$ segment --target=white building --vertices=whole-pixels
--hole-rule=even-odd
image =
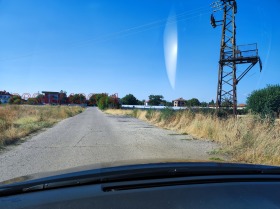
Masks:
[[[9,102],[9,99],[13,96],[8,92],[4,91],[0,91],[0,100],[1,104],[5,104]]]

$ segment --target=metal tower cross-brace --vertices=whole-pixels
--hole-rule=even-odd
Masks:
[[[260,58],[258,54],[257,44],[239,45],[238,47],[236,44],[236,31],[235,16],[237,12],[237,5],[236,0],[219,0],[211,4],[214,13],[219,11],[223,11],[223,19],[216,21],[213,13],[210,20],[213,27],[222,26],[222,35],[220,51],[219,69],[218,78],[218,83],[216,103],[216,109],[225,108],[233,108],[233,114],[236,115],[237,113],[237,85],[242,78],[251,70],[253,66],[259,62],[260,66],[260,70],[262,70],[262,66]],[[249,64],[246,70],[239,75],[237,75],[237,64]]]

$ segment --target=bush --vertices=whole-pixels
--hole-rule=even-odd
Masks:
[[[27,103],[27,104],[31,105],[35,105],[39,104],[39,102],[37,98],[28,98]]]
[[[149,98],[149,105],[157,106],[161,104],[163,102],[163,98],[165,98],[161,95],[150,95]]]
[[[130,94],[127,95],[121,99],[122,103],[122,104],[127,105],[137,105],[138,103],[138,101],[134,95]]]
[[[155,114],[155,110],[151,109],[148,109],[145,116],[148,120],[152,119]]]
[[[21,97],[16,95],[12,96],[9,100],[9,104],[21,104]]]
[[[186,101],[186,106],[191,106],[192,107],[196,106],[200,106],[200,102],[197,98],[193,98],[191,99]]]
[[[247,107],[255,113],[257,113],[265,117],[268,116],[273,118],[276,113],[278,117],[280,113],[280,86],[278,85],[268,85],[266,88],[254,91],[252,93],[247,99]]]
[[[171,108],[163,108],[165,109],[161,110],[160,115],[160,119],[163,120],[170,120],[175,114],[175,110],[174,110]]]
[[[137,108],[136,110],[135,108],[132,112],[132,117],[133,117],[137,118],[138,112]]]
[[[97,104],[99,109],[103,110],[108,108],[108,96],[104,96],[98,100]]]
[[[70,95],[68,99],[70,103],[78,104],[82,104],[86,102],[86,98],[85,95],[81,94],[73,94],[75,95]]]
[[[19,99],[15,99],[17,100],[14,100],[13,104],[21,104],[21,100]]]

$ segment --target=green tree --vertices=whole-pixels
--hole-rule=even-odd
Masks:
[[[122,104],[127,105],[137,105],[138,103],[138,101],[135,96],[131,94],[128,94],[121,99]]]
[[[277,114],[278,118],[279,117],[280,111],[280,86],[278,85],[268,85],[267,87],[262,89],[253,91],[248,97],[247,100],[247,108],[252,110],[253,112],[258,113],[265,115]]]
[[[21,104],[21,97],[17,95],[13,95],[9,100],[9,104]]]
[[[200,106],[200,102],[197,98],[193,98],[191,99],[186,101],[186,105],[189,106],[193,107],[194,106]]]
[[[110,96],[109,97],[108,101],[108,105],[110,108],[119,109],[121,107],[120,100],[116,95],[112,95]]]
[[[137,100],[137,104],[140,105],[144,105],[145,101],[146,100],[143,100],[139,101],[141,100]]]
[[[209,101],[209,105],[213,105],[211,106],[215,105],[215,103],[213,99],[212,99],[210,103]]]
[[[163,100],[162,103],[163,105],[169,107],[173,106],[173,103],[165,100]]]
[[[103,95],[102,97],[98,99],[97,104],[98,108],[102,110],[107,109],[109,106],[109,99],[108,95]]]
[[[59,94],[59,103],[62,104],[66,104],[67,102],[67,92],[62,90],[61,90]]]
[[[36,98],[39,104],[42,104],[44,101],[44,95],[43,94],[39,94]]]
[[[76,94],[69,96],[69,99],[70,103],[78,104],[82,104],[85,103],[86,99],[86,97],[82,94]]]
[[[100,93],[102,94],[93,94],[89,99],[89,104],[93,106],[98,106],[98,101],[103,97],[108,97],[108,94],[104,93]]]
[[[208,105],[208,103],[206,102],[201,102],[200,105],[202,107],[207,107]]]
[[[233,102],[231,98],[226,98],[224,99],[226,100],[222,101],[221,106],[224,107],[228,108],[233,107]]]
[[[14,100],[13,104],[19,104],[17,105],[21,104],[21,99],[18,98]]]
[[[149,105],[157,106],[161,104],[163,102],[163,98],[165,98],[161,95],[150,95],[149,98]]]
[[[28,98],[27,103],[27,104],[31,105],[35,105],[39,104],[39,102],[37,98]]]

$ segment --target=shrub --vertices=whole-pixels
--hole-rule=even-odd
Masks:
[[[137,108],[136,110],[135,108],[132,112],[132,117],[133,117],[137,118],[138,112]]]
[[[9,100],[9,104],[21,104],[21,97],[16,95],[12,96]]]
[[[161,110],[160,115],[160,119],[163,120],[170,120],[175,114],[175,110],[174,110],[171,108],[163,108],[165,109]]]
[[[98,100],[97,104],[99,109],[103,110],[108,108],[108,96],[107,95],[102,97]]]
[[[82,104],[85,103],[86,99],[85,95],[81,94],[73,94],[75,95],[70,95],[68,99],[69,99],[70,103],[78,104]]]
[[[122,103],[122,104],[127,105],[137,105],[138,103],[138,101],[134,95],[130,94],[127,95],[121,99]]]
[[[35,105],[40,103],[39,102],[37,98],[28,98],[27,103],[27,104],[31,105]]]
[[[278,85],[268,85],[266,88],[254,91],[251,94],[247,99],[247,107],[255,113],[261,114],[263,116],[268,116],[273,117],[276,113],[278,117],[280,113],[280,86]]]
[[[17,100],[14,100],[13,104],[21,104],[21,100],[19,99],[15,99]]]
[[[155,110],[151,109],[148,109],[145,116],[148,120],[152,119],[155,114]]]

